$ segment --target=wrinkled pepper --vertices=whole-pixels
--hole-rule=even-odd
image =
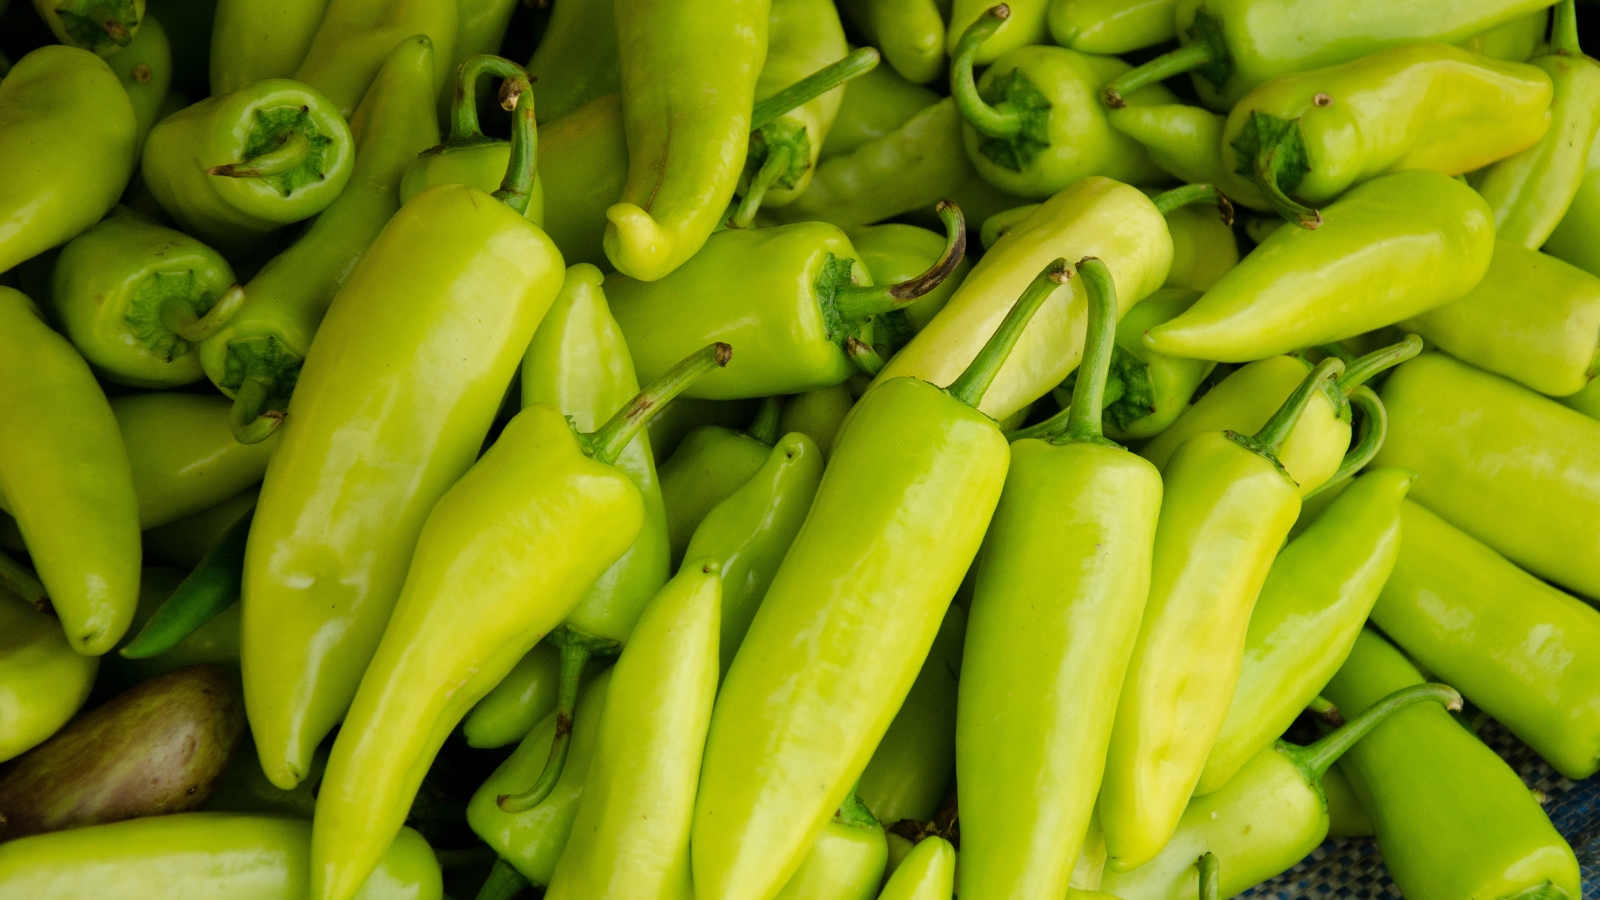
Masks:
[[[39,611],[11,592],[0,587],[0,679],[7,687],[0,695],[0,762],[8,761],[47,739],[65,724],[87,700],[97,672],[98,658],[75,653],[56,618]]]
[[[342,115],[351,115],[395,46],[413,35],[426,35],[434,48],[433,68],[434,97],[442,94],[453,81],[458,22],[457,5],[429,0],[329,0],[301,61],[291,77],[318,92]]]
[[[164,392],[120,396],[110,401],[130,463],[141,531],[159,527],[220,504],[260,481],[277,444],[274,440],[246,446],[236,442],[228,428],[229,407],[226,401],[212,395]]]
[[[1176,36],[1174,21],[1175,0],[1051,0],[1046,16],[1051,38],[1056,44],[1084,53],[1115,55],[1145,48],[1171,40]]]
[[[621,91],[613,1],[609,0],[568,0],[564,4],[553,6],[541,39],[526,68],[530,77],[535,80],[539,96],[538,120],[541,125],[565,115],[600,97]],[[493,48],[479,52],[497,52]]]
[[[225,95],[265,80],[291,77],[303,62],[328,6],[328,0],[288,0],[267,4],[251,0],[217,0],[209,50],[209,87],[212,95]]]

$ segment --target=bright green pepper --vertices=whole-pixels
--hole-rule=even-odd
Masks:
[[[907,224],[885,224],[852,229],[848,234],[854,248],[876,284],[895,283],[910,281],[937,264],[944,252],[949,239],[930,230]],[[963,256],[954,269],[936,288],[912,303],[875,319],[874,336],[895,349],[903,345],[944,307],[971,269],[971,261]]]
[[[1183,46],[1151,61],[1106,86],[1105,101],[1113,107],[1120,105],[1120,96],[1156,81],[1190,71],[1202,102],[1215,111],[1226,112],[1254,87],[1277,77],[1342,63],[1391,47],[1430,41],[1456,43],[1545,7],[1552,0],[1450,0],[1425,4],[1395,3],[1378,0],[1333,4],[1310,0],[1178,0],[1174,10],[1177,35]]]
[[[897,866],[879,895],[879,900],[945,900],[953,895],[957,854],[950,842],[938,836],[930,836],[918,842],[908,855]]]
[[[75,653],[58,622],[8,591],[0,587],[0,681],[6,689],[0,693],[0,762],[10,760],[50,737],[76,713],[88,697],[95,680],[99,658]]]
[[[1149,331],[1146,345],[1168,355],[1241,363],[1340,339],[1393,324],[1462,297],[1483,278],[1493,252],[1494,231],[1489,207],[1473,189],[1441,173],[1417,170],[1388,174],[1364,183],[1321,211],[1323,224],[1315,230],[1280,228],[1230,271],[1187,312]]]
[[[1127,64],[1115,58],[1089,55],[1062,47],[1032,46],[1018,48],[997,57],[979,82],[973,79],[972,62],[980,47],[1006,20],[1004,4],[991,8],[967,29],[955,52],[951,69],[951,91],[966,123],[963,130],[965,151],[983,178],[1003,190],[1019,196],[1044,199],[1086,176],[1099,175],[1134,184],[1163,181],[1164,171],[1151,160],[1139,143],[1111,126],[1094,94],[1106,81],[1129,69]],[[1176,98],[1161,85],[1153,85],[1128,98],[1135,105],[1174,104]]]
[[[1580,872],[1571,848],[1551,824],[1531,792],[1512,769],[1444,710],[1423,706],[1401,711],[1353,748],[1339,764],[1375,827],[1378,845],[1396,888],[1411,900],[1441,900],[1445,898],[1580,897]],[[1348,715],[1356,715],[1385,694],[1423,681],[1417,669],[1377,634],[1363,630],[1347,662],[1322,693]]]
[[[457,28],[452,54],[448,61],[445,75],[447,82],[456,78],[462,63],[475,56],[498,54],[505,39],[516,4],[516,0],[457,0]],[[448,115],[453,98],[447,90],[438,93],[438,108],[441,116]],[[537,75],[530,72],[530,78],[538,79]]]
[[[539,322],[559,291],[564,266],[555,245],[523,216],[532,177],[532,97],[524,90],[515,122],[514,151],[505,186],[493,196],[460,184],[425,190],[395,213],[338,288],[288,408],[285,433],[269,465],[247,550],[243,594],[244,681],[253,734],[269,779],[286,790],[297,784],[315,747],[344,714],[400,593],[405,571],[427,512],[476,459],[519,361]],[[325,528],[330,510],[338,510],[336,531]]]
[[[1593,449],[1600,444],[1600,423],[1502,378],[1478,370],[1440,354],[1426,354],[1400,367],[1384,386],[1382,396],[1390,416],[1389,438],[1377,455],[1376,464],[1412,468],[1421,476],[1411,498],[1534,574],[1589,597],[1600,597],[1600,462]]]
[[[263,80],[291,77],[303,62],[328,6],[328,0],[287,0],[266,4],[253,0],[217,0],[209,50],[209,84],[211,94],[220,96],[248,87]]]
[[[1173,258],[1165,284],[1201,293],[1206,292],[1238,264],[1240,258],[1237,239],[1232,228],[1231,202],[1218,216],[1218,210],[1189,206],[1181,206],[1166,212],[1165,217],[1173,244]]]
[[[145,10],[145,0],[38,0],[34,0],[34,8],[62,44],[92,51],[103,57],[112,56],[131,44],[140,29]]]
[[[1195,106],[1173,103],[1132,106],[1108,110],[1107,117],[1112,126],[1140,143],[1158,166],[1182,182],[1214,184],[1235,203],[1257,210],[1266,210],[1269,204],[1253,182],[1223,165],[1221,156],[1222,136],[1227,121],[1226,117]]]
[[[617,54],[617,41],[613,3],[608,0],[568,0],[564,4],[553,7],[539,44],[528,63],[527,70],[538,86],[538,120],[541,125],[575,110],[602,96],[617,93],[621,88],[621,77]],[[497,52],[492,49],[480,52]]]
[[[1084,53],[1115,55],[1145,48],[1174,39],[1176,34],[1173,18],[1176,0],[1051,0],[1046,17],[1051,37],[1056,44]]]
[[[217,813],[192,813],[148,818],[36,836],[0,845],[0,896],[8,900],[72,900],[90,896],[107,900],[142,900],[155,896],[215,896],[238,900],[294,900],[306,896],[309,873],[310,823],[295,818]],[[361,900],[441,900],[441,874],[432,850],[418,833],[405,828],[391,844],[360,894]]]
[[[65,339],[49,329],[28,297],[10,288],[0,287],[0,383],[9,387],[0,393],[0,501],[17,522],[33,563],[74,650],[90,656],[108,652],[126,632],[137,604],[140,554],[137,501],[129,462],[110,406],[86,363]]]
[[[899,77],[917,84],[932,82],[943,72],[945,60],[946,27],[939,0],[841,0],[842,10],[873,46],[877,46]]]
[[[786,435],[795,432],[805,433],[815,443],[825,459],[830,455],[837,435],[855,402],[855,398],[847,385],[838,385],[788,397],[783,404],[779,422],[779,433]]]
[[[888,855],[885,834],[880,824],[856,796],[850,794],[817,837],[797,870],[773,900],[873,900],[883,880]]]
[[[1050,0],[1015,0],[1006,4],[1007,10],[992,38],[977,52],[974,63],[987,66],[1009,51],[1025,46],[1048,44],[1049,37],[1047,19]],[[948,20],[947,47],[952,61],[959,55],[961,42],[968,29],[994,9],[993,0],[954,0]]]
[[[170,89],[173,72],[172,55],[165,30],[153,16],[146,16],[134,40],[122,51],[109,58],[108,63],[128,94],[136,116],[137,128],[135,143],[135,155],[139,153],[148,134],[159,116],[159,110]]]
[[[1463,297],[1402,324],[1460,360],[1510,378],[1546,395],[1561,397],[1581,391],[1600,371],[1600,279],[1556,258],[1502,239],[1496,241],[1493,258],[1484,279]]]
[[[1322,384],[1339,375],[1344,365],[1332,358],[1319,363],[1253,438],[1230,432],[1207,432],[1187,440],[1165,469],[1160,521],[1155,536],[1149,598],[1117,708],[1098,806],[1112,870],[1126,872],[1154,859],[1174,833],[1224,719],[1239,675],[1249,617],[1272,561],[1300,510],[1300,493],[1276,455]]]
[[[896,130],[918,112],[939,101],[939,96],[927,88],[909,81],[896,71],[894,55],[885,48],[881,48],[891,65],[877,67],[854,79],[842,89],[843,96],[832,126],[828,131],[821,149],[821,159],[852,152],[861,145],[884,136]]]
[[[1591,145],[1583,178],[1564,215],[1543,246],[1543,251],[1594,274],[1600,275],[1600,141]]]
[[[187,231],[230,256],[249,254],[272,231],[321,212],[340,195],[351,175],[354,152],[349,126],[331,102],[310,86],[284,79],[269,79],[227,95],[213,96],[166,117],[152,129],[142,154],[142,177],[164,210]]]
[[[117,397],[110,402],[131,467],[141,530],[156,528],[223,503],[261,480],[277,442],[271,440],[252,445],[237,444],[228,428],[228,403],[214,396],[184,393],[149,393]]]
[[[1386,722],[1399,718],[1405,709],[1434,701],[1449,709],[1460,709],[1461,697],[1452,689],[1438,683],[1401,688],[1377,701],[1351,722],[1314,744],[1302,748],[1280,740],[1256,754],[1223,789],[1190,801],[1174,836],[1158,856],[1131,872],[1107,871],[1101,889],[1125,900],[1185,900],[1196,895],[1196,856],[1215,854],[1220,877],[1214,892],[1202,890],[1200,896],[1231,897],[1287,870],[1317,847],[1327,837],[1331,823],[1321,778],[1340,758]],[[1427,712],[1448,715],[1431,707]]]
[[[1533,65],[1547,72],[1554,85],[1549,130],[1537,144],[1488,168],[1472,181],[1494,211],[1498,237],[1534,250],[1543,245],[1557,226],[1585,180],[1587,155],[1600,125],[1600,63],[1584,55],[1579,46],[1574,0],[1564,0],[1556,5],[1550,45],[1545,53],[1533,60]],[[1491,131],[1504,127],[1504,119],[1493,119]]]
[[[238,440],[247,443],[262,440],[280,426],[304,358],[327,308],[356,263],[400,205],[398,187],[403,173],[416,154],[438,142],[438,129],[432,106],[432,45],[426,37],[418,36],[398,43],[352,119],[355,136],[355,158],[347,188],[312,223],[300,240],[266,264],[245,286],[245,304],[220,332],[201,343],[200,360],[210,381],[236,401],[231,425]]]
[[[456,5],[425,0],[328,0],[319,24],[292,77],[326,97],[343,116],[351,115],[395,46],[413,35],[426,35],[434,48],[434,96],[444,93],[454,77],[455,48],[459,23]]]
[[[259,490],[257,485],[214,506],[146,531],[143,537],[146,560],[192,569],[204,555],[240,517],[254,509]]]
[[[1536,146],[1551,126],[1551,77],[1535,66],[1491,60],[1445,44],[1414,44],[1384,49],[1349,63],[1285,75],[1261,85],[1241,98],[1228,117],[1221,144],[1222,166],[1252,180],[1278,213],[1292,223],[1314,229],[1322,221],[1314,206],[1333,200],[1354,185],[1389,172],[1420,169],[1458,176]]]
[[[1162,503],[1162,477],[1154,466],[1103,437],[1101,407],[1113,355],[1119,305],[1108,268],[1090,257],[1076,264],[1087,289],[1088,319],[1084,358],[1070,407],[1042,440],[1025,439],[1012,445],[1012,465],[979,564],[964,655],[956,736],[956,773],[961,793],[962,856],[958,892],[965,896],[1064,897],[1088,829],[1112,737],[1113,719],[1151,585],[1152,555]],[[1018,690],[1018,685],[1040,685],[1042,690]]]
[[[137,123],[132,103],[109,65],[91,53],[61,46],[44,46],[19,59],[0,83],[0,170],[8,174],[0,190],[0,273],[66,241],[93,225],[117,202],[133,170]]]
[[[689,867],[690,826],[704,743],[718,682],[718,647],[721,577],[715,560],[694,559],[651,600],[612,672],[612,685],[573,824],[572,836],[557,863],[545,896],[553,900],[568,897],[623,900],[693,896]]]
[[[1382,469],[1356,479],[1306,531],[1291,540],[1273,562],[1251,616],[1238,683],[1222,727],[1211,748],[1195,792],[1198,797],[1220,789],[1292,724],[1344,661],[1393,567],[1402,543],[1401,504],[1416,475],[1405,469]]]
[[[1496,59],[1515,62],[1526,62],[1533,58],[1544,43],[1550,20],[1550,12],[1544,8],[1533,12],[1481,33],[1458,44],[1465,50]]]
[[[711,510],[744,485],[767,461],[778,437],[777,426],[780,405],[770,397],[762,403],[754,419],[743,432],[717,426],[702,426],[689,433],[660,469],[661,479],[660,491],[666,511],[667,532],[671,548],[672,565],[675,569],[685,558],[686,549],[698,527]]]
[[[741,429],[752,421],[766,399],[755,399],[723,401],[689,399],[680,397],[652,419],[647,427],[653,449],[658,458],[668,459],[691,431],[706,425],[716,425],[736,430]]]
[[[475,748],[492,749],[519,742],[556,707],[561,651],[549,643],[541,642],[528,652],[498,684],[476,705],[463,721],[463,734],[468,745]]]
[[[767,43],[770,0],[704,0],[691,6],[657,0],[618,0],[615,15],[629,162],[622,200],[606,210],[605,253],[622,273],[648,282],[664,277],[696,254],[720,222],[744,166],[756,84]]]
[[[1595,692],[1600,680],[1591,648],[1600,644],[1600,612],[1522,571],[1498,554],[1415,503],[1403,507],[1404,539],[1396,565],[1372,612],[1373,622],[1423,667],[1458,684],[1471,701],[1512,730],[1564,775],[1577,781],[1600,769],[1600,701]]]

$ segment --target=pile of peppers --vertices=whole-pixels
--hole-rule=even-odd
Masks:
[[[1518,742],[1574,783],[1600,768],[1600,63],[1585,55],[1572,0],[0,0],[0,900],[513,900],[1223,900],[1280,877],[1328,841],[1371,841],[1407,900],[1584,900],[1579,857],[1496,747]]]

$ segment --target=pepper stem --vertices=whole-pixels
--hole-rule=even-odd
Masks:
[[[1576,17],[1575,4],[1574,0],[1562,0],[1553,7],[1553,20],[1551,28],[1550,47],[1554,53],[1571,56],[1582,56]]]
[[[870,345],[855,335],[847,337],[844,350],[860,371],[870,377],[876,377],[885,365],[884,358]]]
[[[477,900],[513,900],[532,884],[503,858],[497,858],[486,880],[477,895]]]
[[[835,820],[847,826],[868,829],[881,827],[881,824],[862,800],[857,793],[857,785],[852,788],[838,808],[835,815]]]
[[[778,437],[777,433],[782,403],[778,396],[770,396],[762,399],[754,418],[745,431],[745,435],[763,443],[770,447],[775,445]]]
[[[555,733],[546,765],[533,786],[519,794],[498,795],[497,804],[504,812],[517,813],[534,808],[546,799],[559,781],[570,749],[573,720],[583,671],[592,658],[614,657],[620,650],[619,642],[592,636],[566,626],[560,626],[546,638],[560,649],[560,662]]]
[[[793,155],[791,147],[786,144],[780,144],[772,147],[741,198],[734,214],[728,222],[728,227],[743,229],[749,227],[761,205],[765,195],[781,176],[790,170]]]
[[[526,214],[536,173],[537,149],[537,133],[533,92],[526,76],[518,75],[515,79],[521,88],[512,117],[512,133],[508,166],[500,188],[493,195],[519,214]]]
[[[208,169],[205,174],[233,178],[256,178],[280,175],[294,170],[302,166],[311,149],[307,137],[299,131],[287,132],[279,146],[265,153],[244,161],[215,166]]]
[[[1356,388],[1347,398],[1350,405],[1361,411],[1362,415],[1358,439],[1354,447],[1345,454],[1338,468],[1327,481],[1307,493],[1303,499],[1308,500],[1352,477],[1370,463],[1381,449],[1387,434],[1388,421],[1385,407],[1375,392],[1365,385]]]
[[[1418,335],[1408,334],[1401,342],[1380,349],[1349,362],[1345,370],[1335,382],[1339,390],[1347,395],[1376,375],[1418,355],[1423,348],[1423,341]]]
[[[1311,714],[1331,728],[1338,728],[1346,724],[1345,720],[1335,704],[1320,695],[1313,698],[1306,708]]]
[[[774,94],[754,104],[749,130],[754,132],[791,111],[876,67],[880,59],[879,51],[871,47],[863,47]]]
[[[1216,855],[1209,851],[1199,857],[1197,861],[1198,878],[1199,886],[1198,892],[1199,900],[1220,900],[1220,867]]]
[[[984,11],[963,33],[952,59],[950,76],[952,97],[963,118],[979,133],[996,138],[1012,138],[1020,133],[1023,123],[1022,117],[1014,111],[1003,111],[992,106],[982,99],[977,89],[973,69],[975,57],[981,47],[1010,17],[1011,11],[1008,5],[1002,3]]]
[[[1144,64],[1126,72],[1106,85],[1102,92],[1102,100],[1109,108],[1124,108],[1127,96],[1146,86],[1186,72],[1200,68],[1216,61],[1216,55],[1210,43],[1202,41],[1179,48],[1157,57]]]
[[[1299,420],[1314,394],[1327,382],[1338,376],[1343,370],[1343,363],[1335,358],[1328,358],[1320,362],[1302,381],[1280,407],[1255,435],[1241,439],[1247,447],[1276,461],[1283,445]]]
[[[219,541],[208,550],[190,573],[158,608],[132,641],[118,652],[126,659],[144,659],[170,650],[239,599],[242,580],[245,547],[253,515],[251,510],[230,526]]]
[[[597,461],[608,464],[614,463],[623,450],[650,419],[685,389],[713,369],[726,366],[732,354],[731,345],[718,342],[706,346],[676,365],[639,393],[597,430],[580,438],[589,456]]]
[[[272,385],[268,380],[254,373],[247,373],[235,392],[234,402],[230,411],[229,426],[237,442],[244,444],[259,443],[272,435],[281,425],[285,416],[285,411],[265,408],[272,393]]]
[[[959,377],[946,388],[946,392],[955,399],[971,407],[976,408],[1035,313],[1054,292],[1071,278],[1072,270],[1064,258],[1056,258],[1039,273],[1012,307],[998,328]]]
[[[889,285],[864,286],[848,283],[836,289],[832,302],[839,317],[846,323],[862,322],[873,316],[900,308],[932,292],[958,267],[966,252],[967,238],[964,216],[957,204],[942,199],[935,208],[946,230],[946,243],[939,257],[923,272],[905,281]]]
[[[48,594],[42,583],[34,573],[6,553],[0,551],[0,587],[7,590],[38,608],[43,609],[48,602]]]
[[[1289,197],[1279,184],[1278,174],[1281,155],[1285,152],[1281,145],[1275,144],[1268,148],[1263,148],[1256,153],[1254,163],[1255,181],[1262,190],[1273,209],[1287,221],[1307,230],[1314,230],[1322,224],[1322,216],[1318,210],[1303,205]]]
[[[1291,760],[1310,782],[1317,783],[1331,766],[1349,749],[1395,713],[1408,706],[1430,700],[1441,703],[1447,710],[1456,711],[1462,708],[1462,696],[1451,687],[1441,684],[1421,684],[1399,689],[1373,704],[1342,727],[1311,745],[1299,747],[1280,740],[1276,748]]]
[[[495,75],[509,82],[519,79],[523,81],[519,94],[527,91],[528,75],[522,67],[504,58],[489,54],[480,54],[466,59],[459,65],[452,99],[450,116],[451,120],[450,131],[445,145],[472,143],[483,138],[477,107],[477,86],[483,75]]]
[[[1086,257],[1076,264],[1076,272],[1083,279],[1088,307],[1085,343],[1071,402],[1062,430],[1044,438],[1052,443],[1095,443],[1118,446],[1103,436],[1103,405],[1110,364],[1114,353],[1118,307],[1116,288],[1109,269],[1098,258]]]
[[[241,307],[245,299],[245,292],[239,284],[233,284],[204,316],[197,316],[190,298],[174,296],[164,301],[159,309],[159,319],[163,327],[188,341],[196,343],[221,331]]]
[[[1188,184],[1159,194],[1152,198],[1152,202],[1164,217],[1176,209],[1201,202],[1208,202],[1216,206],[1224,224],[1231,226],[1234,220],[1234,208],[1230,200],[1214,184]]]

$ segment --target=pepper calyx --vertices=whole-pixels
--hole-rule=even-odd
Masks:
[[[303,358],[286,347],[273,335],[264,335],[230,341],[224,359],[224,373],[219,385],[235,394],[229,425],[239,443],[257,443],[277,430],[286,414],[288,402],[298,378]]]
[[[1251,179],[1262,191],[1276,212],[1288,221],[1307,229],[1319,227],[1322,220],[1319,212],[1292,199],[1289,194],[1298,188],[1310,170],[1309,157],[1299,126],[1299,118],[1287,119],[1254,109],[1231,144],[1238,156],[1236,173]]]
[[[54,10],[71,44],[94,52],[102,57],[111,55],[130,44],[141,23],[136,4],[131,0],[62,0]]]

